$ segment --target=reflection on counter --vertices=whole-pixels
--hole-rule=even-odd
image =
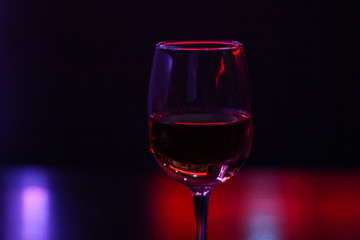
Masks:
[[[0,169],[0,240],[75,240],[124,239],[173,240],[194,239],[195,227],[194,209],[191,195],[186,186],[173,180],[160,170],[156,172],[137,172],[131,171],[127,174],[122,171],[101,169],[57,169],[23,166]],[[358,170],[349,171],[341,170],[324,171],[306,170],[278,170],[244,169],[226,183],[216,186],[211,194],[209,206],[208,223],[208,240],[230,239],[253,240],[360,240],[360,175]]]

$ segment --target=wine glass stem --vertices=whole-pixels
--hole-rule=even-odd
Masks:
[[[206,240],[207,222],[207,217],[209,198],[210,192],[205,192],[201,193],[197,192],[196,193],[192,192],[195,210],[196,224],[196,240]]]

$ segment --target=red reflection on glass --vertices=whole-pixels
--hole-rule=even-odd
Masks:
[[[216,87],[218,88],[219,83],[219,79],[223,73],[225,68],[224,65],[224,61],[222,57],[221,60],[220,67],[216,75]]]
[[[241,56],[245,53],[240,51],[242,50],[238,49],[232,52],[233,53],[236,66],[237,72],[238,70],[238,75],[242,77],[240,78],[246,78],[247,72],[246,74],[246,70],[244,64],[243,56]],[[245,82],[240,80],[241,84],[245,84]]]
[[[235,56],[236,56],[240,53],[240,49],[238,49],[234,51],[233,54]]]
[[[169,169],[170,168],[174,170],[176,171],[174,172],[178,172],[188,175],[204,176],[208,175],[207,174],[206,172],[193,172],[180,169],[173,166],[169,165]]]
[[[279,170],[270,171],[261,170],[243,171],[225,183],[214,188],[210,202],[208,220],[208,240],[223,239],[233,239],[262,240],[266,239],[279,240],[326,239],[336,239],[349,240],[360,239],[360,229],[357,225],[360,221],[360,172],[293,171]],[[168,180],[165,174],[155,175],[150,189],[154,190],[149,201],[150,218],[151,226],[150,230],[151,239],[163,240],[194,239],[193,232],[195,225],[190,194],[186,187],[174,181]]]

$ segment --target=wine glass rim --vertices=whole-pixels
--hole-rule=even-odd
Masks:
[[[229,50],[242,48],[243,44],[237,41],[223,40],[193,40],[195,41],[189,40],[191,41],[162,41],[157,43],[156,46],[157,48],[171,50],[196,50],[200,51],[217,50]]]

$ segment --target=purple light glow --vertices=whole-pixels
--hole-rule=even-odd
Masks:
[[[48,239],[48,225],[49,209],[48,194],[47,190],[41,187],[37,186],[30,186],[23,189],[22,194],[22,239],[26,240],[35,239],[40,240],[44,240]]]
[[[50,240],[50,231],[49,227],[50,223],[50,197],[48,187],[48,181],[46,171],[40,168],[34,168],[30,167],[14,171],[6,176],[7,197],[5,202],[6,208],[5,216],[6,218],[6,225],[4,229],[4,240],[12,240],[16,239],[21,240]]]

